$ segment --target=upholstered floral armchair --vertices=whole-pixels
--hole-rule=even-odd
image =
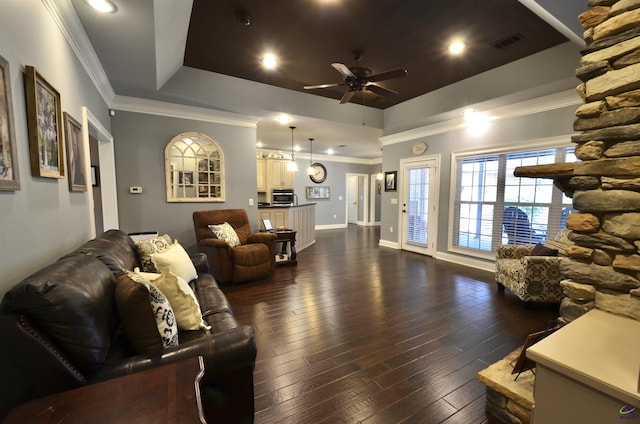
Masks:
[[[545,250],[538,245],[537,250],[544,255],[554,252],[556,256],[538,256],[533,246],[519,245],[503,245],[498,247],[496,261],[496,281],[500,290],[508,289],[524,302],[527,307],[533,302],[558,303],[564,298],[560,285],[561,276],[560,269],[560,262],[563,258],[557,257],[557,252],[550,249]]]

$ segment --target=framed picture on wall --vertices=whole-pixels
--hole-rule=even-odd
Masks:
[[[392,171],[390,172],[385,172],[385,192],[392,192],[397,191],[397,186],[396,188],[397,180],[397,171]]]
[[[29,139],[31,168],[33,176],[52,178],[64,178],[64,157],[62,137],[62,116],[60,95],[56,89],[43,78],[33,66],[25,66],[25,83],[27,114],[27,122]]]
[[[5,191],[15,191],[20,189],[18,166],[16,148],[16,142],[13,113],[13,106],[11,92],[11,81],[9,73],[9,63],[0,55],[0,190]]]
[[[67,163],[69,184],[69,190],[73,192],[82,192],[86,191],[86,180],[84,170],[84,152],[82,140],[82,125],[69,114],[65,112],[64,115],[65,137],[66,143]]]

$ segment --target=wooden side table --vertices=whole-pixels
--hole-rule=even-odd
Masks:
[[[153,424],[166,423],[176,424],[185,423],[206,423],[202,410],[199,385],[200,380],[204,373],[204,364],[201,356],[188,359],[144,371],[40,398],[19,405],[8,414],[4,423],[9,424],[27,423],[44,424],[63,423],[68,424],[83,423]]]
[[[280,250],[276,249],[276,255],[288,255],[288,260],[276,260],[276,266],[285,265],[297,265],[297,253],[295,249],[296,235],[297,232],[293,230],[279,230],[275,232],[278,238],[273,243],[281,243]]]

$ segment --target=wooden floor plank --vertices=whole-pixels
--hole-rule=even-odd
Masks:
[[[315,244],[298,254],[298,266],[277,268],[271,276],[262,280],[223,288],[238,320],[255,328],[258,352],[254,375],[256,423],[452,423],[479,424],[488,421],[484,411],[484,387],[474,378],[477,372],[506,355],[524,342],[527,334],[543,329],[557,314],[557,308],[542,307],[527,309],[511,292],[497,292],[493,274],[415,254],[378,246],[380,228],[351,226],[347,229],[317,231]]]

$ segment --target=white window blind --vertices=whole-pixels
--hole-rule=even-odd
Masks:
[[[525,244],[532,245],[552,237],[565,226],[566,218],[572,209],[572,201],[556,188],[551,179],[528,178],[519,178],[512,175],[516,167],[565,162],[575,162],[573,147],[560,147],[526,151],[516,151],[487,154],[457,155],[453,163],[455,180],[452,227],[450,231],[450,244],[453,250],[458,249],[489,253],[493,253],[500,244]]]

